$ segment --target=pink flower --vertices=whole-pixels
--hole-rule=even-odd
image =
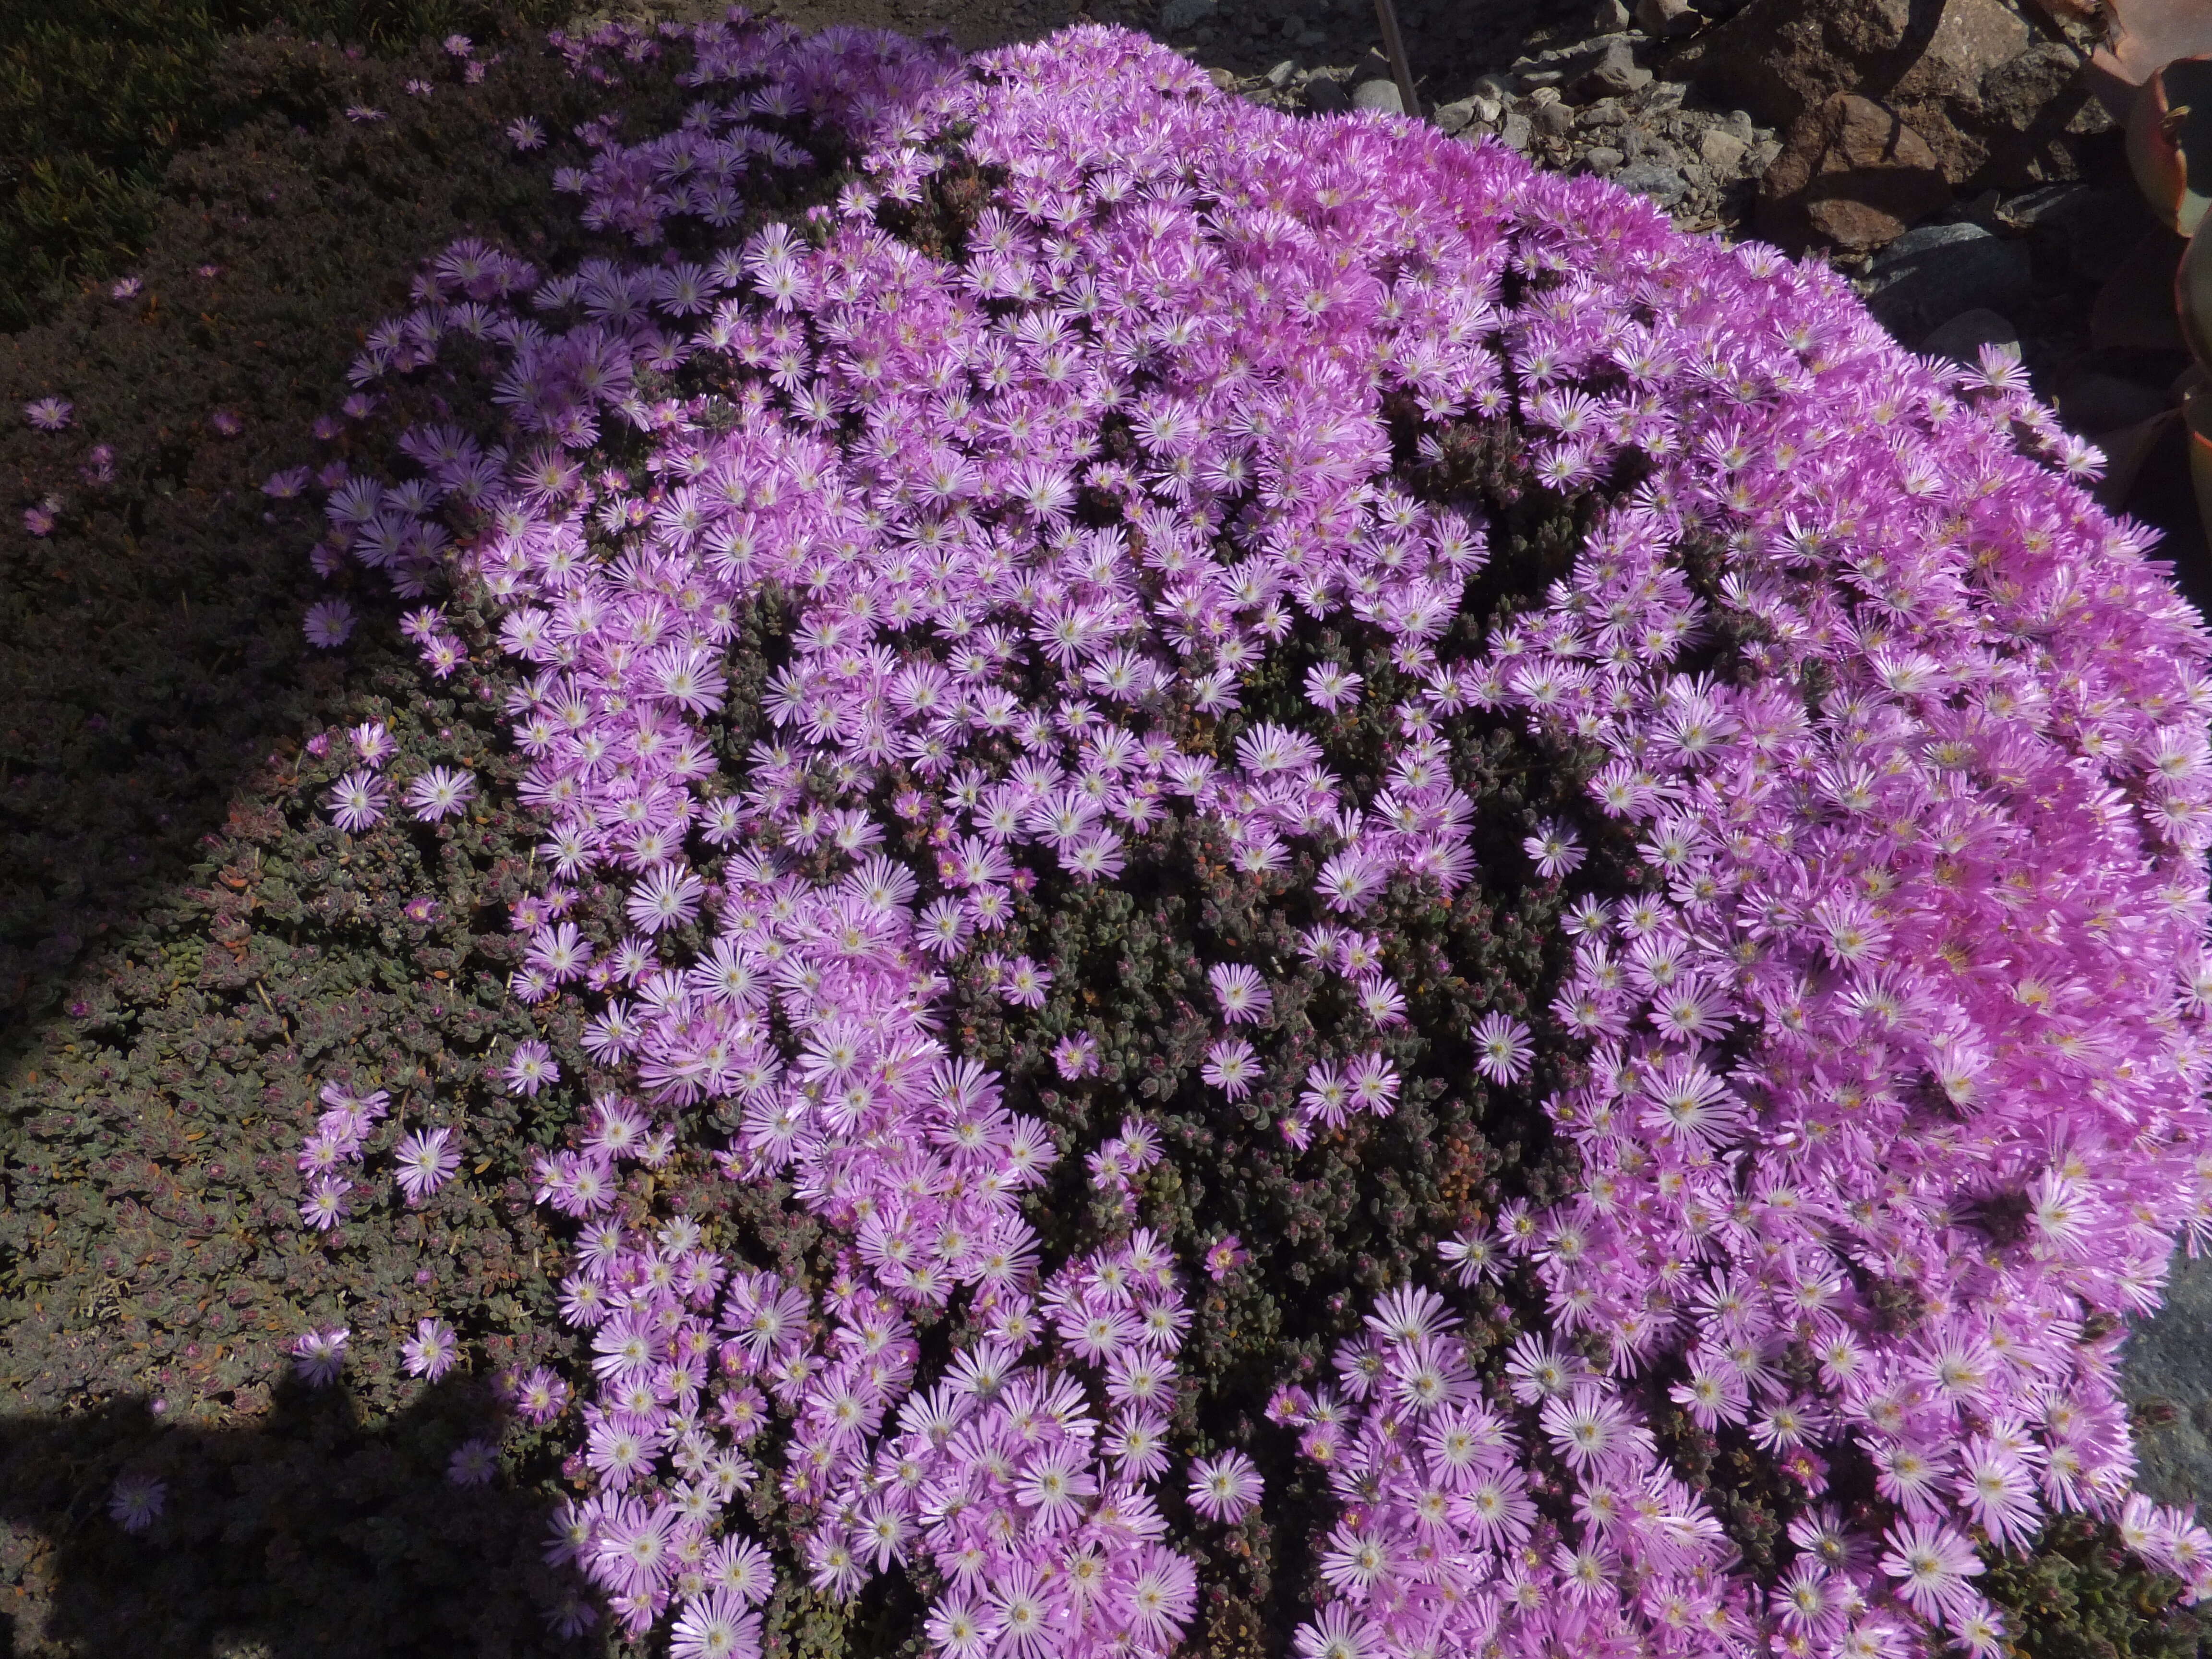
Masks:
[[[1218,964],[1208,970],[1208,977],[1226,1023],[1259,1023],[1266,1019],[1272,1007],[1272,994],[1255,969],[1247,964]]]
[[[304,620],[304,632],[310,644],[325,648],[334,648],[345,643],[354,630],[356,618],[353,608],[342,599],[320,601],[308,609]]]
[[[118,1474],[111,1489],[108,1503],[109,1516],[126,1531],[134,1534],[146,1532],[165,1510],[167,1483],[154,1476],[140,1474]]]
[[[411,1133],[402,1139],[397,1150],[397,1178],[410,1205],[419,1205],[451,1179],[459,1170],[461,1155],[451,1129],[442,1127]]]
[[[414,1334],[402,1342],[402,1352],[404,1366],[410,1375],[436,1382],[450,1370],[459,1358],[459,1346],[451,1327],[437,1318],[426,1317],[419,1321]]]
[[[1231,1273],[1246,1263],[1250,1258],[1236,1234],[1230,1234],[1217,1242],[1206,1252],[1205,1265],[1209,1277],[1217,1282],[1223,1280]]]
[[[1208,1520],[1233,1524],[1258,1504],[1264,1486],[1256,1468],[1243,1452],[1232,1449],[1213,1457],[1198,1460],[1192,1465],[1188,1497],[1194,1510]]]
[[[66,399],[51,396],[31,399],[23,407],[25,417],[33,428],[45,432],[60,431],[72,423],[73,404]]]
[[[335,1381],[342,1369],[350,1332],[344,1325],[311,1330],[295,1339],[290,1348],[298,1371],[310,1387],[321,1388]]]
[[[337,827],[350,834],[360,834],[382,819],[388,798],[383,781],[373,772],[361,768],[342,775],[325,800]]]

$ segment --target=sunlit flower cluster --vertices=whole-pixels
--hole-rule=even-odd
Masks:
[[[1481,1651],[1998,1651],[1977,1547],[2023,1544],[2054,1510],[2112,1516],[2143,1555],[2212,1586],[2204,1534],[2136,1498],[2113,1361],[2122,1316],[2153,1308],[2173,1240],[2205,1225],[2203,852],[2212,831],[2204,632],[2144,550],[2068,481],[2096,467],[1993,356],[1977,376],[1905,357],[1828,272],[1677,235],[1647,204],[1414,125],[1367,117],[1299,122],[1219,97],[1194,68],[1133,35],[1089,27],[979,58],[845,30],[811,38],[739,16],[690,34],[692,118],[634,143],[599,122],[559,183],[640,254],[551,276],[476,242],[449,248],[356,364],[360,395],[488,343],[501,357],[501,442],[442,424],[409,432],[402,480],[325,471],[327,568],[349,558],[424,601],[451,575],[492,603],[552,878],[623,882],[627,936],[596,952],[556,897],[527,911],[520,998],[586,997],[592,1058],[635,1078],[538,1170],[538,1197],[583,1227],[562,1313],[593,1345],[584,1460],[598,1482],[556,1540],[634,1631],[672,1613],[678,1654],[753,1652],[771,1574],[730,1514],[772,1420],[813,1587],[842,1597],[895,1563],[929,1565],[928,1641],[948,1655],[1165,1654],[1188,1631],[1197,1582],[1157,1502],[1165,1480],[1205,1525],[1235,1523],[1263,1494],[1243,1450],[1170,1443],[1186,1271],[1135,1213],[1157,1140],[1139,1120],[1085,1155],[1122,1235],[1048,1265],[1022,1202],[1066,1151],[942,1032],[956,970],[1022,1010],[1046,1001],[1056,967],[996,946],[1037,876],[1110,884],[1133,842],[1177,814],[1205,823],[1238,871],[1315,870],[1308,959],[1350,984],[1378,1035],[1407,1019],[1366,920],[1394,882],[1449,896],[1475,878],[1472,800],[1453,783],[1441,722],[1484,710],[1588,755],[1590,823],[1631,832],[1640,886],[1573,904],[1574,966],[1541,1030],[1495,1010],[1464,1034],[1490,1086],[1565,1077],[1548,1109],[1583,1163],[1573,1197],[1476,1218],[1444,1253],[1463,1284],[1523,1274],[1552,1319],[1487,1382],[1450,1307],[1417,1286],[1388,1292],[1324,1385],[1285,1389],[1272,1408],[1343,1500],[1299,1652],[1333,1659]],[[1613,490],[1571,568],[1470,651],[1441,646],[1490,553],[1486,525],[1393,476],[1450,464],[1456,434],[1512,421],[1535,488]],[[614,1218],[622,1165],[667,1158],[672,1123],[711,1103],[741,1126],[721,1158],[733,1179],[778,1178],[848,1242],[834,1282],[816,1291],[726,1259],[681,1216],[646,1232]],[[1256,719],[1213,740],[1273,647],[1321,620],[1370,630],[1416,691],[1391,708],[1388,770],[1363,799],[1303,729]],[[1758,1583],[1654,1431],[1664,1407],[1755,1443],[1805,1498],[1776,1582]],[[772,731],[732,774],[714,757],[732,641],[771,589],[794,607],[789,656],[760,695]],[[1395,1107],[1402,1079],[1381,1047],[1310,1066],[1280,1127],[1295,1149]],[[1274,997],[1252,964],[1211,963],[1206,1085],[1240,1100],[1261,1076]],[[806,131],[840,134],[862,158],[833,205],[679,258],[742,218],[749,175],[807,169]],[[895,229],[961,167],[996,179],[951,258]],[[325,1123],[308,1219],[334,1224],[361,1133]],[[1533,871],[1573,890],[1588,837],[1547,819],[1523,843]],[[390,800],[367,748],[330,799],[341,827],[366,830]],[[467,665],[465,629],[427,603],[405,624],[434,677]],[[902,862],[867,800],[885,787],[931,836],[933,866]],[[965,1335],[944,1375],[922,1375],[914,1315],[956,1310]],[[1363,675],[1325,663],[1301,687],[1321,716],[1362,707]],[[1871,1467],[1879,1524],[1844,1521],[1829,1491],[1841,1462]],[[658,54],[658,38],[614,27],[567,46],[576,64]],[[405,798],[425,822],[466,810],[468,779],[434,769]],[[453,1173],[439,1130],[402,1145],[410,1199]],[[503,1070],[526,1096],[556,1079],[550,1051],[521,1044]],[[1071,1036],[1050,1057],[1066,1080],[1097,1068],[1096,1042]],[[450,1363],[426,1330],[409,1363]]]

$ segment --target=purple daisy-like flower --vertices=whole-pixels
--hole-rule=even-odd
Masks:
[[[1188,1496],[1194,1510],[1208,1520],[1233,1524],[1259,1503],[1265,1485],[1255,1466],[1243,1452],[1232,1449],[1214,1457],[1198,1460],[1192,1467]]]
[[[27,401],[23,407],[24,416],[33,428],[46,433],[63,430],[71,424],[74,405],[68,400],[58,397],[46,396]]]
[[[1073,1081],[1094,1075],[1098,1069],[1099,1050],[1096,1038],[1086,1033],[1065,1036],[1053,1048],[1053,1057],[1059,1073],[1066,1080]]]
[[[439,1127],[404,1136],[397,1148],[397,1179],[410,1204],[419,1204],[438,1190],[459,1170],[461,1155],[451,1128]]]
[[[1492,1083],[1509,1084],[1521,1081],[1530,1073],[1532,1056],[1529,1028],[1521,1021],[1495,1011],[1479,1021],[1471,1034],[1477,1070]]]
[[[112,1486],[108,1501],[109,1516],[126,1531],[136,1534],[148,1530],[162,1514],[166,1507],[167,1485],[162,1480],[145,1474],[128,1473],[118,1475]]]
[[[309,643],[321,648],[335,648],[344,644],[351,636],[356,623],[356,616],[351,605],[343,599],[333,599],[319,602],[307,609],[303,622],[303,630]]]
[[[321,1388],[335,1381],[342,1370],[350,1335],[349,1328],[342,1325],[312,1330],[297,1337],[290,1347],[296,1370],[311,1387]]]
[[[1231,1101],[1243,1100],[1249,1093],[1262,1070],[1253,1045],[1240,1038],[1218,1039],[1208,1047],[1200,1075],[1208,1085],[1221,1089]]]
[[[459,1360],[459,1345],[453,1327],[434,1316],[420,1319],[413,1335],[402,1341],[403,1361],[409,1374],[435,1382],[449,1371]]]
[[[1256,969],[1246,964],[1216,964],[1207,973],[1224,1020],[1230,1024],[1258,1023],[1265,1019],[1272,1009],[1272,994]]]
[[[532,1097],[561,1079],[561,1069],[552,1057],[550,1047],[541,1041],[532,1040],[518,1042],[501,1073],[511,1089],[522,1095]]]
[[[325,799],[334,824],[349,834],[359,834],[382,820],[388,799],[384,781],[374,773],[364,769],[356,769],[341,776]]]
[[[331,1173],[317,1176],[311,1183],[299,1209],[304,1224],[319,1231],[329,1231],[350,1212],[347,1199],[354,1186],[350,1181]]]
[[[405,800],[418,822],[436,823],[464,812],[475,794],[474,775],[465,769],[435,766],[410,784]]]
[[[496,1444],[486,1438],[473,1437],[463,1442],[452,1454],[448,1461],[447,1479],[450,1484],[459,1486],[476,1486],[488,1485],[496,1479],[499,1467]]]

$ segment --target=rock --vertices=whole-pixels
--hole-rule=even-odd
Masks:
[[[1158,15],[1158,26],[1160,33],[1166,34],[1182,33],[1212,17],[1218,8],[1218,0],[1164,0]]]
[[[1563,102],[1540,105],[1532,112],[1530,118],[1534,131],[1544,137],[1555,140],[1565,138],[1574,129],[1575,113],[1571,106]]]
[[[1555,65],[1545,65],[1516,72],[1515,78],[1519,90],[1525,92],[1547,88],[1558,88],[1566,78],[1565,70]]]
[[[1583,161],[1590,171],[1601,176],[1611,176],[1624,164],[1626,158],[1623,152],[1611,146],[1593,146],[1584,154]]]
[[[1624,167],[1612,175],[1613,182],[1648,198],[1662,208],[1670,207],[1685,195],[1688,185],[1679,169],[1656,160],[1643,159]]]
[[[2173,406],[2168,391],[2107,374],[2090,372],[2071,377],[2056,399],[2061,417],[2070,429],[2084,434],[2109,433],[2150,418]]]
[[[1267,71],[1265,78],[1270,87],[1279,89],[1289,82],[1297,71],[1296,60],[1286,59],[1279,62]]]
[[[1948,205],[1951,192],[1935,155],[1919,136],[1889,107],[1855,94],[1838,94],[1798,120],[1778,155],[1765,172],[1759,218],[1760,234],[1795,252],[1821,243],[1858,252],[1879,246],[1901,234],[1905,226]]]
[[[2203,1403],[2212,1397],[2212,1256],[2192,1257],[2177,1249],[2164,1291],[2164,1306],[2148,1321],[2133,1321],[2123,1352],[2123,1391],[2136,1422],[2136,1486],[2158,1501],[2173,1504],[2202,1503],[2212,1491],[2212,1417]]]
[[[1929,332],[1917,349],[1924,355],[1945,357],[1971,368],[1978,364],[1979,349],[1984,344],[2019,346],[2021,339],[2017,330],[2006,316],[1984,306],[1958,313]]]
[[[1610,98],[1599,100],[1581,109],[1577,115],[1577,128],[1588,130],[1623,125],[1626,118],[1626,112],[1619,100]]]
[[[1627,40],[1618,39],[1607,44],[1596,58],[1573,80],[1570,94],[1578,103],[1609,96],[1622,96],[1640,89],[1653,79],[1652,71],[1638,64]]]
[[[1504,108],[1504,100],[1479,89],[1468,101],[1472,105],[1474,121],[1487,125],[1497,124]]]
[[[1340,112],[1351,108],[1351,100],[1341,83],[1332,77],[1322,76],[1310,81],[1305,89],[1307,106],[1313,112],[1324,113]]]
[[[1376,79],[1361,82],[1352,90],[1351,101],[1353,107],[1395,114],[1404,113],[1400,90],[1393,81]]]
[[[1606,34],[1624,31],[1631,26],[1632,17],[1630,9],[1624,0],[1599,0],[1592,17],[1591,30],[1595,34]]]
[[[1432,119],[1438,128],[1448,134],[1457,134],[1476,121],[1475,111],[1476,100],[1469,98],[1439,106],[1432,112]]]
[[[1717,173],[1731,174],[1738,171],[1749,149],[1747,142],[1720,126],[1706,129],[1698,140],[1698,153],[1701,160]]]
[[[1705,16],[1687,0],[1637,0],[1634,14],[1636,22],[1649,33],[1662,39],[1671,39],[1693,33],[1704,25]]]
[[[2117,274],[2130,252],[2156,222],[2139,189],[2129,182],[2098,188],[2075,183],[2051,186],[2008,204],[2000,210],[2014,223],[2027,228],[2033,241],[2078,282],[2101,286]]]
[[[1841,92],[1873,92],[1928,144],[1947,183],[2014,187],[2070,166],[2070,129],[2085,96],[2074,78],[2083,59],[2074,47],[2048,35],[2028,15],[2031,0],[1751,0],[1737,15],[1686,44],[1668,66],[1713,99],[1742,105],[1764,124],[1787,128]]]
[[[1924,225],[1898,236],[1881,250],[1869,267],[1869,310],[1901,337],[1917,337],[1938,321],[1978,305],[1999,309],[2024,301],[2031,289],[2030,260],[2026,247],[1972,223]]]
[[[1525,154],[1533,142],[1533,128],[1528,116],[1517,111],[1505,116],[1499,135],[1503,143],[1510,149]]]

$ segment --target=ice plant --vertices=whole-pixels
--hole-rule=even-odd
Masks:
[[[435,678],[458,674],[477,611],[520,678],[511,708],[552,885],[516,906],[524,1002],[580,994],[591,1059],[629,1080],[536,1168],[537,1195],[582,1230],[562,1308],[592,1352],[577,1468],[594,1482],[557,1545],[634,1633],[668,1619],[680,1651],[750,1651],[768,1578],[732,1497],[775,1478],[811,1591],[843,1600],[895,1564],[927,1569],[926,1639],[941,1652],[1164,1655],[1188,1636],[1206,1540],[1267,1501],[1251,1453],[1176,1428],[1189,1267],[1233,1277],[1235,1240],[1170,1241],[1143,1224],[1159,1127],[1139,1115],[1081,1149],[1096,1239],[1048,1261],[1030,1194],[1066,1152],[943,1018],[957,980],[1000,1013],[1050,1019],[1075,967],[1009,933],[1028,894],[1102,890],[1171,825],[1304,922],[1295,1000],[1251,963],[1187,963],[1204,1085],[1303,1153],[1401,1111],[1411,992],[1451,965],[1395,961],[1389,918],[1468,889],[1480,832],[1459,744],[1510,726],[1574,769],[1580,816],[1525,819],[1486,845],[1570,892],[1571,967],[1549,1012],[1484,990],[1448,1037],[1494,1098],[1540,1101],[1577,1172],[1567,1195],[1468,1216],[1441,1255],[1471,1297],[1509,1279],[1548,1322],[1497,1358],[1441,1296],[1395,1285],[1320,1370],[1269,1405],[1340,1501],[1301,1654],[1918,1652],[2002,1642],[1980,1558],[2065,1510],[2114,1519],[2137,1553],[2212,1587],[2202,1534],[2127,1493],[2131,1456],[2112,1367],[2122,1316],[2153,1307],[2172,1241],[2206,1231],[2204,849],[2212,835],[2205,633],[2124,525],[2078,489],[2098,465],[1997,363],[1977,376],[1901,355],[1829,272],[1676,235],[1650,206],[1595,180],[1541,178],[1504,150],[1370,117],[1301,123],[1221,98],[1191,66],[1131,35],[1088,27],[981,58],[845,31],[810,39],[742,15],[690,32],[687,86],[714,91],[678,131],[628,142],[599,122],[560,183],[645,254],[551,274],[473,241],[432,263],[410,315],[370,333],[347,418],[434,368],[451,334],[494,347],[505,430],[410,429],[403,479],[321,474],[329,549],[424,600],[404,623]],[[830,1238],[820,1273],[793,1277],[710,1248],[696,1219],[617,1203],[626,1164],[656,1167],[714,1121],[732,1180],[782,1182]],[[1759,1579],[1654,1428],[1666,1407],[1759,1449],[1796,1504],[1772,1576]],[[1512,486],[1596,502],[1571,544],[1492,554],[1468,481],[1502,450]],[[795,134],[849,144],[859,162],[832,205],[736,234],[742,181],[810,163]],[[717,760],[741,619],[772,599],[791,618],[743,764]],[[333,1225],[369,1119],[326,1096],[309,1223]],[[1101,1087],[1113,1045],[1061,1024],[1036,1049],[1061,1085]],[[620,937],[592,950],[564,912],[586,883],[618,884]],[[342,828],[372,829],[389,795],[367,753],[331,798]],[[549,1047],[525,1041],[491,1069],[525,1097],[561,1081]],[[1299,1048],[1320,996],[1359,1010],[1359,1042]],[[580,66],[659,46],[614,27],[566,46]],[[1846,1458],[1875,1492],[1845,1522],[1826,1501]],[[1358,725],[1382,762],[1346,776],[1331,746]],[[440,1130],[403,1141],[402,1175],[443,1167]],[[343,1333],[299,1350],[334,1374]],[[957,237],[927,230],[966,191]]]

